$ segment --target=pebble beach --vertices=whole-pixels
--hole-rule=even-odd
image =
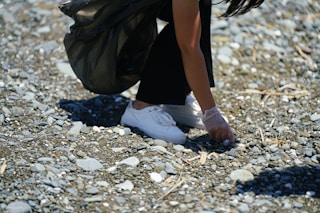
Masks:
[[[134,98],[138,88],[138,84],[120,94],[110,95],[93,94],[84,88],[71,69],[63,44],[64,36],[73,21],[59,10],[57,0],[0,0],[0,209],[2,213],[25,213],[42,212],[46,213],[85,212],[129,213],[137,212],[256,213],[315,213],[320,212],[320,2],[316,0],[298,0],[266,1],[258,8],[238,17],[220,18],[227,5],[221,4],[212,4],[212,47],[214,74],[216,86],[212,90],[219,108],[228,120],[237,138],[237,143],[232,148],[210,141],[206,131],[177,124],[188,137],[186,144],[176,145],[148,137],[137,129],[120,125],[120,118],[129,101]],[[166,23],[158,22],[160,28]]]

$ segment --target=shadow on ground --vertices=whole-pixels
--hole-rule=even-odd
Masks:
[[[99,126],[108,127],[117,126],[120,122],[121,116],[125,109],[129,101],[129,99],[119,95],[100,95],[93,98],[86,100],[69,100],[63,99],[58,102],[59,107],[63,109],[69,113],[68,116],[72,121],[81,121],[88,126]]]
[[[75,121],[80,121],[88,126],[112,127],[120,124],[121,116],[130,100],[120,95],[99,95],[93,98],[85,100],[72,100],[62,99],[58,102],[58,106],[68,112],[68,116],[70,120]],[[218,153],[222,153],[229,150],[232,147],[224,147],[221,143],[210,141],[209,137],[206,133],[206,135],[200,135],[194,138],[189,138],[184,147],[189,148],[196,152],[204,149],[209,152],[213,151]],[[178,124],[179,128],[186,133],[190,132],[190,128],[186,126]],[[132,132],[133,132],[143,137],[146,135],[136,128],[131,128]]]
[[[304,166],[302,167],[296,166],[283,169],[273,169],[266,171],[261,172],[254,180],[242,183],[238,183],[238,194],[249,192],[253,192],[257,195],[269,195],[275,197],[283,196],[302,195],[308,195],[316,198],[320,198],[320,166]]]

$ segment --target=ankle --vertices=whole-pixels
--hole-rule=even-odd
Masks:
[[[139,110],[152,105],[152,104],[138,100],[135,100],[133,103],[133,107],[138,110]]]

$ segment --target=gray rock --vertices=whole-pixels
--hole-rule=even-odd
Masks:
[[[315,163],[319,164],[320,162],[320,154],[315,154],[317,155],[313,155],[311,158],[311,160]]]
[[[97,186],[108,187],[109,185],[109,183],[105,181],[98,181],[96,182]]]
[[[127,200],[123,197],[115,197],[115,201],[119,204],[124,204],[126,201]]]
[[[22,98],[26,100],[27,101],[31,101],[35,100],[35,95],[36,97],[35,93],[31,92],[26,92],[24,96]]]
[[[77,122],[73,122],[73,124],[72,128],[68,131],[67,135],[72,136],[77,136],[79,135],[81,130],[83,126],[83,123],[80,121],[75,121]]]
[[[230,64],[232,61],[230,56],[224,55],[223,54],[219,54],[217,57],[217,58],[221,63],[226,64]]]
[[[308,148],[304,148],[300,150],[301,154],[302,154],[307,157],[312,157],[313,155],[314,152],[315,154],[315,150]]]
[[[139,165],[140,162],[138,158],[134,157],[130,157],[128,158],[123,160],[119,162],[119,164],[123,164],[133,167],[137,167],[135,166]]]
[[[233,51],[229,46],[224,46],[218,50],[218,54],[223,55],[230,57],[232,57]]]
[[[49,26],[45,26],[40,28],[39,28],[37,32],[39,33],[46,34],[50,33],[51,31],[50,27]]]
[[[78,190],[75,188],[67,188],[67,190],[66,188],[67,192],[71,193],[73,196],[78,196]]]
[[[43,165],[39,163],[35,163],[33,167],[31,169],[32,171],[39,172],[45,172],[46,170],[45,166],[43,166]]]
[[[120,190],[127,191],[132,191],[134,187],[134,186],[131,181],[127,180],[122,183],[116,185],[114,186]]]
[[[66,74],[68,76],[73,77],[71,78],[75,79],[77,78],[74,72],[73,71],[73,70],[69,63],[63,62],[57,62],[57,67],[61,73]]]
[[[50,162],[48,163],[53,162],[55,161],[50,157],[40,157],[40,159],[39,157],[37,161],[40,163],[45,163]]]
[[[173,147],[175,151],[180,152],[184,150],[186,148],[182,145],[174,145]]]
[[[302,208],[303,206],[303,204],[299,202],[295,201],[293,203],[294,207],[298,208]]]
[[[167,147],[168,145],[168,143],[166,141],[158,139],[154,139],[156,140],[153,140],[154,145],[159,146]]]
[[[103,196],[101,195],[95,195],[95,196],[84,198],[84,202],[92,203],[93,202],[99,202],[103,201]]]
[[[157,151],[158,152],[167,154],[173,156],[174,154],[168,151],[165,147],[161,146],[152,146],[149,148],[153,151]]]
[[[320,114],[315,113],[310,116],[311,121],[316,121],[320,120]]]
[[[253,180],[254,178],[253,174],[250,172],[246,170],[242,169],[239,169],[232,171],[230,175],[229,175],[232,180],[236,181],[238,180],[243,182]]]
[[[172,174],[173,175],[177,174],[177,172],[173,165],[172,164],[167,162],[165,165],[166,165],[166,171],[168,174]]]
[[[10,213],[31,213],[32,211],[31,206],[25,202],[21,201],[16,201],[9,203],[9,204],[6,209],[7,212]]]
[[[94,195],[99,193],[99,192],[98,188],[94,187],[92,187],[88,188],[85,192],[85,193]]]
[[[148,137],[139,130],[119,125],[121,115],[129,100],[135,98],[139,88],[139,82],[120,94],[95,94],[85,89],[70,67],[63,40],[74,21],[59,11],[56,0],[0,0],[0,172],[4,172],[0,177],[0,212],[8,212],[6,208],[18,199],[30,206],[32,212],[54,213],[63,212],[187,212],[287,212],[298,213],[317,212],[320,207],[318,200],[320,179],[317,175],[320,171],[319,160],[320,149],[319,142],[320,122],[319,69],[320,63],[319,20],[320,2],[316,0],[304,0],[264,1],[263,5],[243,15],[225,18],[219,17],[229,4],[212,2],[212,40],[211,47],[216,87],[211,89],[219,102],[219,106],[225,113],[239,141],[234,147],[224,147],[210,140],[206,131],[178,124],[188,138],[183,147]],[[247,170],[256,178],[252,181],[234,181],[229,175],[237,169]],[[199,161],[199,150],[206,150],[210,156],[202,166]],[[88,156],[97,160],[93,167],[88,161],[84,169],[77,165]],[[69,135],[74,121],[81,121],[83,126]],[[134,157],[140,161],[127,162]],[[119,42],[119,51],[125,42]],[[158,200],[163,195],[167,196],[162,200]],[[131,184],[124,184],[127,179]]]
[[[37,49],[41,49],[46,53],[44,54],[49,54],[56,49],[58,45],[56,41],[47,41],[49,42],[45,42],[40,45],[34,48]],[[46,27],[46,28],[39,29],[42,30],[49,30],[49,33],[51,29]]]
[[[40,115],[43,117],[47,117],[47,116],[55,113],[55,109],[52,108],[47,110]]]
[[[284,49],[274,44],[270,43],[266,41],[265,42],[264,40],[263,45],[266,50],[272,51],[279,52],[283,53],[286,52]]]
[[[251,205],[254,206],[261,206],[272,205],[272,204],[269,200],[265,199],[258,199]]]
[[[84,159],[77,159],[76,162],[77,166],[81,167],[83,170],[88,171],[93,171],[98,170],[102,168],[103,168],[103,166],[100,162],[93,158],[88,158]]]
[[[24,115],[25,111],[26,110],[21,107],[13,107],[11,111],[12,111],[12,115],[17,117],[22,116]]]
[[[244,203],[241,203],[237,208],[237,210],[241,213],[246,213],[250,212],[250,209],[248,205]]]
[[[211,28],[214,32],[215,30],[219,29],[224,29],[228,27],[229,25],[229,23],[225,20],[216,20],[213,24]]]
[[[4,105],[2,108],[2,112],[3,111],[5,116],[8,117],[13,113],[6,107]]]

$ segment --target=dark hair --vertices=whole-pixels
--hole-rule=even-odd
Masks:
[[[255,8],[259,7],[264,1],[265,0],[223,0],[228,4],[229,2],[229,5],[227,9],[222,15],[224,17],[228,17],[232,16],[239,15],[246,13],[252,9]]]

